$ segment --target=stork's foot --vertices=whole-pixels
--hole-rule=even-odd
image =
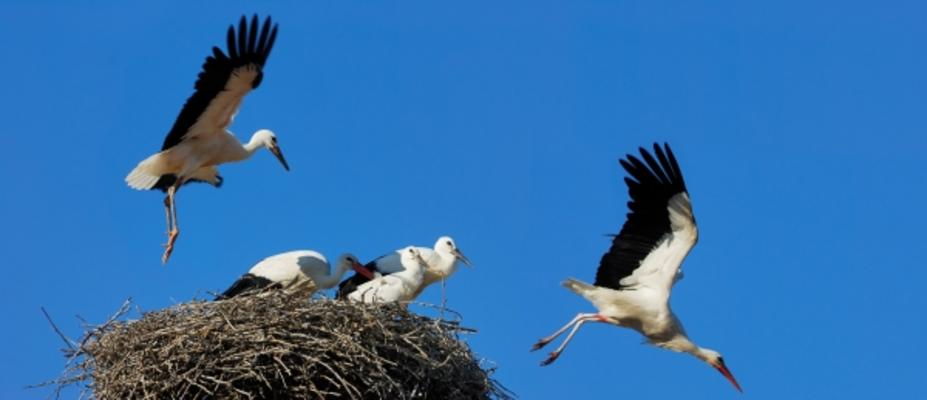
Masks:
[[[541,366],[546,366],[554,362],[560,355],[560,351],[554,351],[549,354],[548,358],[541,362]]]
[[[547,338],[543,338],[545,339],[541,339],[536,343],[532,346],[531,351],[535,351],[540,349],[547,345],[547,344],[551,342],[551,340]]]
[[[167,263],[172,253],[174,246],[174,244],[179,234],[179,230],[173,229],[169,234],[168,242],[164,245],[165,249],[162,258],[162,263],[165,264]]]

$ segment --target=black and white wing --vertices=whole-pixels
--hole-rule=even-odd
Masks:
[[[357,290],[357,287],[371,280],[360,274],[355,272],[351,277],[346,279],[339,283],[336,295],[336,299],[346,299],[349,294]],[[372,263],[369,263],[363,267],[372,273],[376,272]]]
[[[161,150],[166,150],[185,140],[199,135],[222,133],[231,122],[245,96],[260,85],[263,77],[263,67],[275,42],[278,27],[267,16],[262,28],[255,14],[249,26],[245,17],[241,18],[237,33],[234,26],[230,26],[227,35],[228,56],[217,47],[212,47],[213,54],[207,58],[195,84],[195,93],[188,99],[166,137]]]
[[[667,143],[661,148],[656,142],[652,148],[656,158],[643,148],[639,149],[643,161],[629,154],[619,162],[630,176],[623,178],[628,187],[629,196],[627,220],[618,235],[614,238],[610,250],[602,256],[596,276],[595,285],[620,290],[643,286],[668,290],[672,287],[682,262],[697,241],[698,233],[685,183],[678,164]]]

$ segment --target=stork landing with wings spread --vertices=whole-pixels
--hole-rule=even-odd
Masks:
[[[689,353],[718,370],[741,392],[740,387],[718,352],[695,345],[688,337],[681,323],[671,310],[669,303],[672,286],[683,276],[679,267],[697,241],[698,233],[690,200],[677,160],[667,144],[662,147],[654,143],[653,150],[655,157],[641,147],[640,152],[643,161],[630,154],[619,162],[630,176],[623,179],[629,188],[629,196],[627,220],[607,253],[603,255],[593,285],[572,278],[563,282],[564,286],[588,300],[599,310],[595,313],[579,313],[568,324],[536,343],[531,351],[542,348],[572,327],[563,343],[543,361],[541,365],[548,365],[557,359],[582,325],[587,322],[601,322],[632,329],[643,335],[650,344],[673,351]]]
[[[234,26],[229,27],[227,35],[228,56],[217,47],[213,47],[212,55],[207,58],[195,84],[196,91],[185,104],[164,141],[161,151],[143,160],[125,179],[130,187],[140,190],[160,189],[168,194],[165,199],[168,239],[162,258],[164,264],[168,261],[179,233],[174,197],[180,186],[192,182],[204,182],[219,187],[223,181],[216,167],[221,164],[249,159],[259,148],[266,148],[277,157],[285,169],[290,170],[278,144],[276,136],[269,130],[263,129],[256,131],[248,143],[242,144],[228,129],[246,94],[259,86],[263,78],[263,68],[276,39],[277,27],[268,16],[261,27],[256,15],[251,19],[250,28],[246,18],[242,16],[237,33]]]

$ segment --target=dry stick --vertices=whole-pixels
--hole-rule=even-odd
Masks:
[[[77,344],[67,337],[63,333],[54,322],[44,307],[40,307],[40,308],[46,319],[54,330],[65,343],[72,352],[77,350],[75,347]]]

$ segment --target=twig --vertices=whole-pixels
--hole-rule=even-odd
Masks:
[[[54,330],[65,343],[68,347],[71,352],[76,351],[76,343],[69,338],[65,335],[63,333],[54,322],[44,307],[44,306],[40,307],[40,308],[46,319]]]

